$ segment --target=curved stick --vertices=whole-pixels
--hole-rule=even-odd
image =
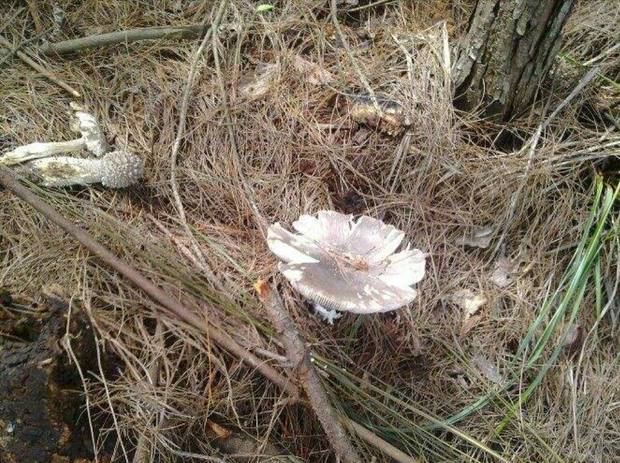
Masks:
[[[20,184],[8,168],[0,167],[0,183],[18,197],[26,202],[76,239],[104,262],[126,278],[164,308],[166,313],[173,315],[189,325],[204,331],[209,338],[223,349],[237,356],[242,361],[251,366],[272,382],[293,396],[298,397],[299,393],[298,388],[277,371],[240,345],[221,328],[197,314],[167,294],[139,272],[136,268],[120,259],[109,250],[91,237],[87,232],[71,223],[51,206],[38,197],[26,187]]]

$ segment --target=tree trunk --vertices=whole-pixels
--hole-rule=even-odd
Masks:
[[[561,46],[561,31],[574,5],[574,0],[478,0],[464,41],[459,50],[455,72],[457,94],[456,105],[462,109],[470,110],[480,104],[487,116],[498,116],[506,120],[526,108],[532,101],[540,84],[551,66]]]

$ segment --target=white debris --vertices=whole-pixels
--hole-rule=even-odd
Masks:
[[[461,237],[456,239],[456,244],[463,246],[476,247],[484,249],[488,248],[490,244],[493,237],[494,227],[490,226],[474,230],[470,235]]]

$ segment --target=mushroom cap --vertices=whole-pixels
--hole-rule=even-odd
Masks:
[[[365,215],[354,221],[352,216],[330,211],[319,211],[317,216],[303,215],[292,224],[298,234],[290,233],[277,222],[268,229],[268,246],[281,260],[279,270],[303,296],[326,308],[357,313],[376,313],[398,309],[414,300],[418,292],[410,286],[423,279],[425,271],[425,254],[415,248],[396,252],[404,237],[403,232],[374,218]]]
[[[131,153],[119,150],[110,152],[104,155],[101,159],[101,184],[110,188],[124,188],[136,183],[143,176],[144,170],[144,164],[142,159]]]

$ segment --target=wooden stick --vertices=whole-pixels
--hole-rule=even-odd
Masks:
[[[59,86],[69,93],[74,97],[81,98],[81,94],[64,82],[57,77],[52,74],[46,69],[42,66],[37,63],[28,56],[24,52],[17,50],[15,53],[22,61]],[[4,37],[0,36],[0,44],[3,45],[10,50],[12,49],[11,43]]]
[[[305,344],[291,319],[288,315],[277,293],[271,289],[265,281],[259,281],[254,285],[258,295],[279,334],[287,352],[288,358],[292,365],[297,367],[302,386],[308,397],[310,404],[315,412],[336,455],[346,463],[361,463],[362,461],[350,441],[345,431],[332,407],[306,350]]]
[[[208,31],[210,25],[198,24],[178,26],[160,26],[139,28],[88,36],[80,38],[42,45],[37,51],[40,53],[48,55],[64,55],[86,51],[94,48],[98,48],[115,45],[123,43],[129,43],[146,40],[167,39],[193,39],[201,37]]]
[[[0,184],[38,211],[73,237],[97,256],[104,262],[130,281],[163,307],[165,312],[178,318],[189,325],[205,331],[206,335],[218,345],[258,371],[269,380],[294,397],[299,397],[299,391],[297,387],[277,371],[240,345],[222,329],[197,314],[170,296],[145,277],[134,267],[120,259],[105,247],[96,241],[85,231],[70,222],[58,213],[55,209],[18,182],[10,170],[4,167],[0,167]]]

